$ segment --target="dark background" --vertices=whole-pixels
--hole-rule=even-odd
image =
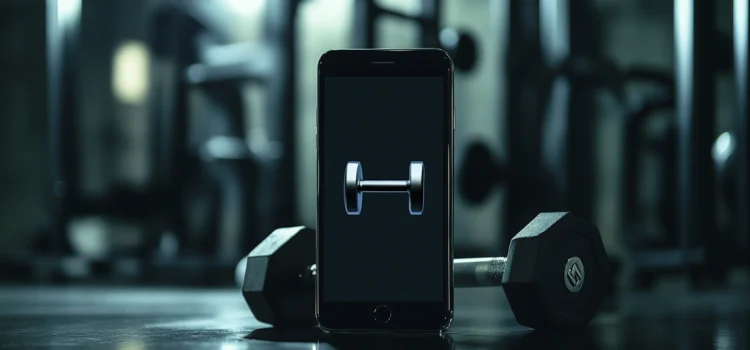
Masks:
[[[158,81],[170,81],[161,72],[167,69],[148,43],[153,32],[150,17],[163,0],[107,1],[82,0],[81,10],[80,66],[74,83],[77,124],[72,135],[77,141],[78,164],[81,192],[102,196],[113,183],[126,183],[143,188],[153,173],[151,99],[149,86]],[[2,2],[2,28],[4,79],[0,85],[2,190],[0,202],[0,255],[13,259],[33,255],[40,232],[50,225],[50,129],[47,110],[45,1],[8,0]],[[525,120],[510,108],[513,102],[530,108],[546,108],[542,100],[511,97],[512,91],[522,91],[512,73],[525,70],[511,67],[518,62],[535,62],[532,54],[523,48],[526,39],[510,38],[511,24],[518,16],[508,3],[485,0],[444,1],[441,17],[442,27],[461,28],[473,36],[477,44],[477,64],[472,70],[456,73],[456,168],[463,164],[468,146],[477,140],[487,146],[496,159],[510,157],[510,135],[528,138],[524,132],[510,130],[506,120]],[[595,91],[587,111],[576,114],[592,122],[591,137],[578,137],[592,152],[593,177],[579,176],[586,184],[574,197],[592,197],[592,212],[584,215],[599,226],[609,254],[622,259],[626,271],[634,257],[632,245],[662,244],[667,231],[678,234],[677,229],[662,222],[660,202],[679,202],[672,196],[660,194],[662,187],[676,188],[675,181],[662,185],[661,170],[676,168],[650,151],[639,157],[639,187],[633,192],[638,198],[639,227],[632,232],[625,223],[623,188],[626,181],[624,159],[626,122],[621,117],[627,109],[607,91]],[[298,170],[294,174],[296,223],[315,226],[315,119],[317,58],[328,49],[353,47],[353,2],[342,0],[302,1],[297,18],[295,98],[286,102],[296,107],[294,120],[295,162]],[[601,0],[584,3],[589,19],[572,21],[584,29],[574,33],[576,45],[589,45],[620,67],[645,66],[673,75],[676,69],[674,7],[671,2]],[[502,212],[525,203],[531,195],[509,196],[509,186],[494,186],[482,203],[472,203],[456,192],[456,251],[468,256],[504,254],[503,242],[516,233],[504,224],[511,220]],[[71,222],[70,235],[77,253],[86,256],[106,256],[118,250],[129,254],[148,237],[141,226],[95,214],[78,217]],[[264,1],[210,0],[196,12],[217,17],[215,29],[233,43],[258,43],[263,37]],[[265,88],[257,83],[239,83],[247,123],[241,133],[254,151],[273,150],[278,146],[269,136],[271,124],[263,119],[269,107]],[[713,140],[726,132],[736,131],[733,76],[728,72],[715,75]],[[377,47],[409,48],[418,44],[418,27],[412,23],[385,17],[376,24]],[[655,112],[644,127],[646,134],[658,139],[668,131],[676,113],[668,108]],[[731,2],[716,0],[712,17],[719,33],[731,37],[733,12]],[[190,107],[183,117],[191,119],[210,114],[204,92],[191,88]],[[416,1],[379,1],[395,9],[417,14],[421,5]],[[199,248],[210,234],[197,229],[188,235],[188,245]],[[714,207],[721,226],[733,216],[722,199]],[[636,97],[656,90],[649,84],[631,84],[627,94]],[[563,40],[556,43],[543,43],[546,53],[560,55]],[[201,222],[205,205],[200,205],[191,220]],[[540,22],[539,28],[565,24],[551,20]],[[736,234],[739,246],[746,246],[746,233]],[[712,189],[721,185],[712,181],[700,185]],[[529,204],[535,211],[548,210],[543,205]],[[534,216],[530,214],[516,219],[524,223]],[[597,30],[588,30],[583,24],[593,22]],[[243,254],[239,244],[230,255]],[[626,278],[620,281],[625,287],[635,280]],[[709,71],[700,65],[695,72]],[[562,157],[551,155],[550,159],[561,161]],[[226,213],[230,218],[244,214]]]
[[[445,226],[447,181],[445,159],[443,81],[441,77],[338,77],[325,79],[325,100],[321,120],[325,138],[319,141],[324,147],[320,195],[324,204],[319,225],[324,241],[321,252],[325,271],[322,275],[326,302],[440,302],[444,299],[445,265]],[[409,162],[423,161],[425,169],[425,204],[421,216],[409,215],[408,194],[388,194],[364,193],[361,214],[354,216],[347,215],[342,201],[345,164],[350,161],[360,161],[364,180],[408,180]]]
[[[61,0],[62,10],[52,13],[46,0],[0,0],[0,315],[0,344],[10,337],[22,348],[87,345],[107,339],[113,347],[158,348],[159,342],[204,342],[211,347],[243,348],[257,345],[244,339],[255,326],[238,290],[234,270],[241,258],[278,226],[316,225],[316,137],[317,59],[330,49],[436,47],[438,30],[460,29],[476,43],[475,62],[455,73],[455,252],[457,258],[503,256],[513,235],[540,211],[569,210],[598,226],[616,275],[609,304],[592,326],[591,343],[532,337],[516,342],[527,331],[516,325],[501,288],[456,291],[456,332],[463,332],[458,348],[601,348],[612,349],[681,348],[747,348],[750,248],[747,181],[748,126],[747,57],[735,54],[747,46],[747,0],[559,0],[444,0],[439,7],[437,29],[426,39],[414,21],[382,16],[374,22],[374,41],[360,35],[365,22],[357,17],[356,0],[300,0],[289,32],[281,29],[283,0]],[[52,49],[61,31],[49,17],[78,25],[75,66],[58,82],[48,67],[60,59]],[[434,13],[429,0],[378,0],[378,5],[410,15]],[[234,65],[223,83],[197,83],[205,65]],[[164,152],[166,125],[187,127],[176,153]],[[395,201],[393,208],[406,213],[406,199],[395,195],[365,195],[364,215],[379,201]],[[294,53],[291,58],[255,50],[256,46],[283,48]],[[386,168],[363,161],[366,178]],[[200,30],[174,20],[178,13],[195,20]],[[75,176],[63,182],[55,178],[59,166]],[[266,78],[248,77],[246,73],[266,70]],[[176,163],[186,165],[175,172],[163,171]],[[555,75],[566,63],[569,74]],[[75,156],[57,157],[63,148]],[[405,177],[407,163],[394,176]]]

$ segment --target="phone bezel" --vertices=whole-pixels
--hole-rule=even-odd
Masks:
[[[320,193],[325,191],[320,180],[320,166],[317,167],[318,204],[316,235],[316,259],[318,270],[316,288],[316,316],[321,327],[328,331],[349,330],[399,331],[440,331],[448,328],[453,318],[453,273],[452,269],[453,249],[453,149],[455,124],[453,98],[453,62],[444,51],[436,49],[390,50],[361,49],[363,50],[339,50],[329,51],[321,56],[318,66],[318,106],[316,119],[318,164],[324,161],[324,149],[321,141],[325,137],[323,128],[318,128],[325,113],[324,99],[326,78],[348,76],[439,76],[443,78],[444,98],[443,118],[446,153],[446,169],[448,181],[447,198],[444,218],[446,229],[442,238],[446,241],[443,264],[445,268],[444,289],[444,300],[440,302],[323,302],[324,289],[319,281],[326,268],[321,263],[323,234],[324,226],[321,219],[323,210]],[[373,308],[386,303],[393,315],[389,323],[383,324],[376,323],[372,316]]]

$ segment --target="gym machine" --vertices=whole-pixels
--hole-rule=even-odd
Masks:
[[[63,254],[72,253],[72,248],[67,238],[67,225],[74,214],[72,205],[79,193],[79,171],[76,150],[78,146],[75,134],[77,124],[75,117],[78,113],[78,93],[74,87],[78,73],[80,21],[80,0],[75,4],[71,3],[65,17],[59,8],[57,0],[46,0],[47,44],[47,72],[48,78],[47,105],[49,122],[50,160],[51,181],[48,188],[51,198],[51,225],[47,241],[51,252]]]
[[[735,122],[737,139],[737,155],[736,180],[736,197],[735,201],[736,205],[734,212],[736,219],[736,226],[735,231],[737,235],[741,239],[746,252],[750,250],[750,200],[750,159],[750,146],[749,142],[750,130],[750,0],[734,0],[734,24],[733,28],[734,42],[734,72],[736,91],[736,118]],[[750,254],[746,254],[747,263],[750,263]]]
[[[181,254],[177,257],[166,257],[161,254],[162,244],[167,232],[174,233],[181,250],[185,250],[185,239],[187,214],[184,205],[188,198],[188,186],[207,186],[212,200],[217,186],[201,174],[204,166],[187,144],[185,118],[163,119],[161,112],[173,113],[183,118],[187,113],[186,88],[178,83],[168,89],[159,84],[169,79],[152,79],[156,84],[150,88],[162,101],[153,117],[155,134],[153,140],[155,159],[153,166],[156,180],[142,188],[131,185],[114,184],[102,195],[87,194],[82,191],[80,183],[77,131],[78,106],[82,100],[78,88],[80,60],[80,31],[81,1],[69,1],[47,0],[48,47],[48,106],[49,110],[52,210],[50,227],[39,240],[52,243],[35,252],[28,263],[33,274],[43,279],[92,278],[127,278],[163,280],[167,277],[178,275],[170,272],[177,268],[185,279],[196,278],[202,283],[211,282],[212,271],[224,265],[224,269],[231,268],[231,264],[223,263],[208,249],[199,250],[192,255]],[[70,242],[70,221],[83,216],[97,216],[133,222],[143,229],[143,239],[137,251],[117,252],[105,257],[91,258],[79,256]],[[184,21],[182,28],[186,31],[170,38],[177,44],[182,44],[179,59],[191,59],[190,45],[186,45],[193,35],[204,29],[196,22]],[[225,95],[218,104],[228,110],[214,109],[216,118],[230,118],[244,114],[236,96]],[[174,25],[179,10],[170,12],[171,17],[163,25]],[[212,213],[214,224],[221,224],[217,211]],[[173,94],[174,100],[160,94],[166,91]],[[208,233],[216,237],[214,228],[209,228]],[[216,208],[219,202],[213,201],[209,206]],[[166,42],[162,47],[169,47]]]
[[[247,199],[237,215],[248,220],[243,224],[236,224],[231,231],[238,235],[251,238],[245,245],[230,247],[233,256],[248,245],[253,246],[263,239],[257,232],[269,232],[274,227],[296,223],[294,162],[295,142],[295,95],[294,82],[296,78],[295,47],[296,37],[295,22],[299,0],[272,1],[264,6],[263,23],[263,38],[260,43],[225,44],[204,32],[193,35],[192,44],[196,51],[196,58],[178,63],[176,69],[177,82],[183,86],[176,91],[199,90],[205,92],[214,107],[233,106],[238,109],[242,102],[239,95],[241,86],[246,83],[258,84],[265,88],[267,100],[261,126],[266,140],[261,147],[250,149],[245,141],[245,127],[242,114],[232,113],[236,116],[212,127],[219,130],[212,132],[199,151],[201,158],[213,164],[211,168],[221,183],[235,183],[252,182],[240,187],[253,193],[240,197]],[[200,1],[174,1],[172,6],[185,8],[191,20],[204,26],[223,27],[222,18],[211,18],[208,11],[200,11],[201,7],[210,6]],[[174,42],[173,35],[184,35],[185,30],[175,26],[175,32],[163,31],[161,40],[155,40],[154,49],[171,47],[173,56],[185,47]],[[177,121],[180,115],[168,110],[164,118]],[[233,102],[219,100],[223,96],[233,96]],[[178,151],[182,147],[175,143],[171,148]],[[239,191],[235,190],[224,193],[230,196]],[[237,207],[236,203],[227,205],[228,209]],[[161,21],[157,17],[154,22],[157,27]],[[172,180],[166,176],[162,179],[167,183]]]
[[[500,237],[504,237],[502,250],[507,249],[508,238],[505,233],[518,231],[537,211],[570,210],[587,219],[593,219],[595,171],[594,163],[595,109],[595,94],[600,91],[607,91],[627,109],[631,99],[624,95],[627,85],[635,81],[667,86],[671,81],[670,75],[644,67],[619,67],[603,54],[596,33],[600,33],[593,3],[585,1],[565,2],[561,3],[540,1],[510,1],[508,52],[506,71],[508,84],[504,122],[506,126],[507,159],[498,161],[486,145],[476,141],[469,145],[457,175],[459,193],[469,204],[481,204],[495,186],[505,186],[507,196]],[[559,27],[562,22],[566,27]]]
[[[675,187],[670,185],[674,175],[674,136],[673,127],[655,140],[646,137],[645,128],[649,121],[662,111],[674,111],[673,77],[669,76],[667,80],[661,84],[661,93],[638,96],[628,107],[625,114],[625,123],[623,154],[623,182],[621,195],[623,200],[622,217],[622,223],[624,234],[624,240],[629,249],[640,249],[643,244],[642,233],[646,230],[643,226],[644,219],[640,211],[642,205],[639,199],[640,185],[643,178],[642,159],[646,154],[654,154],[659,160],[660,166],[658,215],[660,223],[664,226],[664,244],[670,244],[676,242],[674,226],[674,212],[672,204],[675,196]]]
[[[687,271],[693,286],[700,287],[706,282],[724,284],[729,267],[748,264],[747,255],[750,245],[747,224],[747,58],[747,2],[739,1],[734,2],[734,41],[718,32],[715,21],[715,2],[680,1],[675,3],[675,39],[676,59],[674,88],[670,95],[644,104],[642,118],[646,118],[647,110],[669,108],[670,99],[674,99],[675,117],[673,125],[660,140],[640,140],[640,124],[633,122],[626,134],[626,155],[625,218],[637,223],[637,202],[635,198],[639,170],[637,166],[638,143],[657,152],[662,162],[660,216],[665,229],[666,241],[654,247],[644,247],[632,234],[639,229],[631,225],[626,230],[626,242],[631,250],[636,288],[649,288],[659,274]],[[715,140],[715,76],[734,70],[736,89],[736,108],[735,131],[722,133]],[[717,217],[718,198],[728,205],[729,223],[721,225]],[[716,181],[720,190],[718,197],[713,185]]]
[[[749,94],[748,89],[748,59],[749,4],[747,0],[738,0],[733,2],[733,24],[732,35],[733,43],[724,39],[724,49],[719,51],[727,53],[718,58],[729,67],[722,65],[722,69],[733,73],[735,87],[734,116],[732,130],[722,133],[713,144],[712,154],[722,200],[729,212],[729,223],[725,226],[719,227],[723,240],[719,241],[718,247],[731,254],[713,254],[713,258],[720,257],[718,263],[725,265],[746,264],[750,263],[750,228],[747,215],[750,196],[748,186],[749,177],[748,162],[748,120],[750,113],[748,107]]]
[[[715,194],[712,186],[706,186],[715,182],[713,162],[710,151],[715,137],[715,98],[716,86],[715,79],[716,69],[715,52],[712,48],[716,37],[715,6],[713,2],[687,0],[675,1],[675,94],[676,156],[676,227],[680,240],[678,264],[692,267],[698,265],[704,259],[699,248],[701,244],[707,244],[707,239],[716,234]]]
[[[268,1],[264,6],[263,21],[263,41],[258,44],[245,43],[211,48],[205,52],[206,59],[187,68],[186,76],[189,84],[206,88],[222,85],[251,82],[264,87],[268,97],[265,105],[264,128],[267,141],[265,151],[252,150],[261,165],[258,170],[258,182],[255,207],[257,211],[253,232],[269,232],[275,227],[297,223],[295,165],[296,139],[295,122],[296,110],[295,106],[296,96],[294,85],[296,80],[296,30],[295,26],[298,7],[301,0]],[[254,245],[265,237],[254,234]],[[212,60],[213,56],[221,59]]]
[[[636,287],[649,288],[658,274],[687,271],[694,285],[698,286],[708,277],[713,283],[723,283],[729,267],[741,263],[742,254],[734,238],[722,230],[717,219],[715,181],[719,180],[721,188],[734,181],[728,174],[734,175],[726,161],[736,159],[728,154],[722,158],[712,154],[712,149],[729,135],[721,137],[715,141],[716,87],[715,80],[718,74],[731,70],[730,47],[729,40],[718,33],[715,21],[715,2],[682,0],[676,2],[674,11],[675,33],[675,64],[674,87],[664,95],[643,104],[641,110],[632,114],[626,131],[625,162],[626,181],[624,188],[626,231],[626,241],[630,252]],[[637,203],[636,196],[640,172],[638,165],[638,153],[649,148],[656,152],[661,162],[661,190],[659,208],[661,221],[664,226],[664,242],[651,247],[645,246],[637,238]],[[642,128],[650,110],[658,110],[673,107],[675,114],[673,124],[659,140],[641,140]]]
[[[378,5],[375,0],[355,0],[354,7],[353,26],[354,30],[353,39],[353,48],[374,48],[378,47],[376,40],[375,30],[377,21],[381,16],[387,16],[417,23],[419,27],[419,46],[427,48],[440,48],[446,51],[452,59],[457,71],[469,71],[475,66],[477,59],[477,50],[474,38],[469,34],[454,28],[447,28],[441,29],[440,23],[442,6],[442,0],[421,0],[421,13],[417,15],[411,15],[389,9]]]
[[[562,4],[539,1],[509,1],[508,55],[507,64],[503,69],[507,74],[507,104],[504,112],[505,134],[508,155],[506,160],[496,160],[487,146],[477,142],[470,144],[457,176],[459,193],[471,204],[482,203],[495,185],[505,185],[507,202],[500,231],[503,252],[508,249],[508,232],[516,232],[539,211],[570,210],[587,219],[592,217],[593,193],[590,188],[594,180],[593,152],[594,120],[594,92],[604,82],[596,81],[599,68],[594,65],[600,55],[599,39],[591,36],[600,31],[593,17],[590,1],[579,1]],[[565,23],[565,28],[559,27],[559,23]]]
[[[75,132],[78,97],[75,87],[78,65],[79,13],[60,18],[57,0],[48,0],[49,60],[49,85],[52,215],[51,229],[43,240],[53,243],[46,250],[29,259],[35,275],[69,278],[65,266],[82,266],[89,276],[99,273],[106,275],[128,274],[132,277],[158,282],[185,282],[212,283],[231,275],[238,256],[264,238],[253,232],[270,232],[270,227],[294,223],[294,175],[294,131],[292,127],[294,92],[294,23],[297,1],[274,1],[266,6],[264,42],[248,51],[250,45],[228,46],[225,35],[228,30],[220,18],[212,18],[205,7],[212,5],[199,1],[173,1],[162,4],[150,19],[149,42],[155,58],[150,114],[153,121],[153,162],[151,180],[143,190],[117,184],[101,198],[81,193]],[[136,254],[88,260],[77,256],[67,237],[70,220],[85,215],[112,217],[134,221],[144,226],[146,242]],[[269,100],[265,125],[270,142],[278,146],[265,153],[249,149],[244,139],[246,130],[239,84],[248,81],[260,82],[267,88]],[[207,223],[199,227],[201,239],[197,245],[187,246],[187,232],[196,228],[188,220],[193,216],[189,204],[202,201],[209,209]],[[189,123],[188,93],[199,89],[206,98],[205,114],[197,116],[197,126]],[[180,251],[176,257],[160,256],[160,246],[166,231],[176,235]]]
[[[731,46],[734,51],[728,54],[734,78],[735,90],[735,104],[733,130],[722,133],[715,141],[713,151],[716,173],[719,182],[721,193],[720,197],[727,206],[730,216],[729,224],[722,228],[729,239],[728,245],[739,248],[734,252],[736,256],[730,258],[730,262],[741,263],[750,263],[750,232],[748,213],[750,202],[750,190],[749,186],[750,176],[749,160],[750,150],[748,143],[750,110],[748,103],[750,96],[748,70],[749,54],[750,50],[748,41],[750,29],[750,3],[746,0],[735,0],[733,4],[733,43],[724,45]]]
[[[210,49],[227,45],[230,30],[222,19],[211,16],[211,4],[186,1],[165,2],[153,10],[149,18],[148,43],[153,54],[152,81],[149,110],[153,140],[151,153],[152,171],[149,187],[165,210],[159,217],[160,230],[167,230],[177,235],[181,254],[213,257],[225,271],[228,257],[236,255],[241,246],[252,246],[257,213],[255,206],[259,162],[245,143],[245,115],[240,84],[197,86],[185,77],[191,65],[208,60]],[[189,106],[191,94],[200,92],[204,103],[195,111]]]

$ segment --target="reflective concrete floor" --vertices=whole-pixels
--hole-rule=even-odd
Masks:
[[[78,287],[0,288],[0,344],[4,347],[24,349],[90,348],[101,349],[156,349],[173,348],[186,349],[201,348],[226,350],[243,349],[552,349],[750,349],[750,292],[717,292],[697,294],[667,293],[622,296],[613,310],[602,313],[585,333],[555,335],[536,333],[516,325],[500,289],[457,290],[456,318],[453,326],[445,336],[422,336],[400,337],[330,336],[313,330],[283,331],[273,329],[255,321],[245,305],[238,290],[186,290]]]

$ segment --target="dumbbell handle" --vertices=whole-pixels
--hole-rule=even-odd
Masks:
[[[454,287],[460,288],[483,287],[498,286],[502,285],[503,274],[506,262],[506,257],[488,257],[486,258],[473,258],[455,259],[453,262],[454,276]],[[310,265],[299,277],[309,282],[313,282],[317,272],[316,265]]]
[[[409,184],[409,180],[360,180],[357,185],[359,191],[364,192],[404,192],[408,190]]]
[[[454,287],[473,287],[498,286],[502,284],[503,277],[506,261],[506,257],[488,257],[486,258],[475,258],[455,259],[453,263],[454,275]]]

